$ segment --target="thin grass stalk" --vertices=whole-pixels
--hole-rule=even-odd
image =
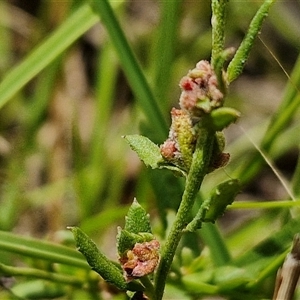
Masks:
[[[44,41],[33,50],[29,54],[21,63],[13,68],[4,78],[0,84],[0,108],[4,106],[10,99],[43,69],[51,63],[57,58],[73,43],[97,22],[98,20],[97,16],[93,13],[90,7],[86,4],[81,7],[77,10],[52,34]]]
[[[166,107],[170,102],[166,99],[169,88],[170,80],[172,69],[172,63],[174,59],[176,46],[178,37],[177,35],[178,31],[178,26],[180,19],[180,9],[182,4],[182,0],[177,0],[173,1],[162,1],[160,5],[161,5],[161,12],[160,23],[157,34],[155,37],[158,40],[155,42],[155,46],[153,58],[152,68],[154,68],[154,90],[155,94],[159,100],[159,104],[161,108],[164,111],[170,107]]]
[[[107,30],[111,40],[114,45],[126,76],[140,106],[144,112],[148,119],[149,123],[153,129],[157,134],[157,138],[163,140],[166,135],[168,127],[150,87],[138,62],[122,30],[110,5],[107,0],[98,0],[94,1],[90,1],[91,5],[95,11],[100,17]]]
[[[0,272],[6,276],[20,276],[24,277],[37,278],[51,281],[53,282],[57,282],[61,284],[66,284],[70,285],[79,286],[80,287],[84,285],[85,281],[85,280],[73,275],[62,274],[58,273],[50,272],[38,269],[33,268],[21,267],[14,267],[6,265],[0,263]]]

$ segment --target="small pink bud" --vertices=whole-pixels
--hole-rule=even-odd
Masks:
[[[160,147],[160,151],[162,156],[166,159],[168,160],[172,160],[176,155],[178,153],[178,149],[176,147],[176,142],[171,140],[172,139],[167,139]]]
[[[217,78],[209,62],[203,60],[198,62],[195,68],[189,71],[187,75],[182,78],[179,84],[182,90],[182,93],[179,100],[181,108],[190,112],[192,115],[197,116],[201,115],[203,113],[209,113],[215,108],[222,106],[223,102],[223,96],[222,92],[218,89],[218,85]]]
[[[187,76],[184,76],[181,80],[179,84],[179,85],[182,89],[187,91],[188,90],[193,90],[191,89],[195,88],[195,84],[191,78]]]

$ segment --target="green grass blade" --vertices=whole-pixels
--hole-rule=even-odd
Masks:
[[[0,38],[1,36],[0,43],[0,71],[1,77],[8,68],[12,58],[12,52],[13,54],[12,47],[12,38],[11,31],[6,27],[1,24],[0,29]],[[0,4],[0,16],[1,20],[5,19],[9,14],[9,8],[7,3],[6,2],[8,1],[1,1]]]
[[[120,62],[126,75],[130,85],[140,105],[148,119],[153,129],[157,134],[157,138],[164,139],[167,131],[167,127],[166,122],[162,114],[141,68],[133,53],[109,3],[105,0],[98,0],[96,1],[90,1],[92,6],[101,19],[105,26],[119,56]]]
[[[294,173],[293,176],[292,182],[293,192],[296,197],[300,198],[300,154],[298,154],[298,159],[296,168]]]
[[[26,129],[27,136],[26,140],[30,147],[32,147],[32,138],[34,138],[34,132],[38,127],[48,106],[49,101],[53,93],[54,87],[56,83],[57,74],[61,65],[61,60],[59,59],[54,61],[54,62],[46,68],[45,68],[38,78],[34,96],[33,96],[30,104],[26,103],[24,108],[26,111],[26,123],[27,131]]]
[[[25,282],[19,283],[13,286],[10,290],[12,296],[9,298],[1,298],[4,299],[12,299],[16,300],[25,299],[55,299],[63,297],[66,293],[67,288],[62,285],[55,283],[50,283],[43,280],[29,280]]]
[[[98,58],[95,85],[95,118],[93,122],[92,136],[90,140],[88,160],[84,160],[81,146],[79,146],[75,156],[77,162],[82,162],[76,165],[77,174],[76,181],[77,191],[81,200],[80,201],[82,216],[88,216],[92,213],[99,200],[99,195],[105,186],[107,176],[106,172],[109,167],[109,160],[104,160],[106,153],[107,142],[110,132],[109,123],[111,116],[117,78],[119,67],[117,63],[117,59],[116,54],[110,41],[106,41],[101,47],[101,51],[98,52]],[[80,136],[77,128],[76,142],[80,145]]]
[[[158,32],[157,33],[157,42],[153,43],[155,44],[154,55],[152,61],[155,63],[153,64],[154,70],[154,81],[155,93],[160,101],[159,105],[164,110],[168,108],[169,101],[166,100],[168,88],[169,86],[172,68],[172,63],[174,59],[175,54],[176,44],[178,43],[177,38],[178,25],[180,18],[180,9],[182,4],[182,0],[178,0],[174,1],[161,1],[161,19]]]
[[[33,268],[21,267],[14,267],[6,265],[0,263],[0,272],[6,276],[20,276],[48,280],[53,282],[57,282],[61,284],[68,284],[72,285],[81,286],[84,284],[84,280],[76,276],[69,275],[52,272],[42,270]]]
[[[230,209],[269,209],[288,208],[300,206],[300,200],[293,201],[287,200],[289,201],[280,201],[277,200],[273,201],[269,201],[265,202],[257,201],[241,201],[235,202],[227,208]]]
[[[42,70],[60,55],[83,34],[96,23],[98,19],[91,9],[88,5],[84,5],[74,12],[60,27],[34,50],[29,55],[26,59],[22,61],[19,65],[12,69],[2,81],[0,85],[0,109],[4,105],[23,87]]]
[[[231,255],[226,245],[222,236],[218,229],[214,224],[208,223],[203,223],[202,226],[201,230],[199,232],[206,245],[209,247],[211,255],[213,261],[216,266],[222,266],[228,264],[231,259]]]
[[[80,268],[89,269],[89,267],[85,260],[81,254],[75,250],[64,246],[52,243],[31,238],[27,238],[16,235],[8,232],[0,231],[0,250],[7,251],[25,256],[30,257],[37,259],[41,259],[63,264],[69,265]]]

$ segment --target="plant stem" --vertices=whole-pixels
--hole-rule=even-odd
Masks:
[[[203,129],[200,134],[193,157],[191,168],[187,177],[185,189],[182,197],[182,201],[173,224],[162,252],[161,259],[157,271],[155,281],[156,299],[158,300],[162,299],[164,291],[167,276],[172,263],[175,252],[182,235],[183,231],[189,220],[190,212],[192,208],[197,194],[199,190],[204,177],[207,173],[208,166],[210,161],[214,136],[212,132]]]
[[[224,35],[225,30],[226,16],[226,6],[228,2],[228,0],[212,0],[212,17],[211,21],[212,27],[212,50],[211,63],[215,70],[215,63],[218,57],[219,56],[220,56],[224,49],[225,33]]]
[[[143,284],[146,289],[146,291],[144,293],[150,298],[148,299],[155,300],[156,300],[156,297],[154,287],[151,281],[148,276],[145,276],[140,278],[141,283]]]

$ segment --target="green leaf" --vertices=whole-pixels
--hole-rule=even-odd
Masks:
[[[119,227],[118,229],[117,240],[117,248],[119,256],[122,257],[128,250],[133,248],[136,242],[137,242],[136,235],[131,233],[126,230],[124,230]]]
[[[212,111],[210,115],[211,117],[212,122],[212,126],[215,131],[221,131],[228,126],[236,121],[240,116],[240,112],[232,108],[228,107],[222,107]]]
[[[134,245],[138,243],[148,242],[154,239],[154,236],[150,233],[135,234],[123,229],[119,228],[118,230],[117,241],[118,254],[122,257],[127,251],[133,249]]]
[[[120,64],[121,64],[127,79],[138,102],[141,108],[144,112],[148,120],[148,121],[155,130],[156,136],[159,139],[163,138],[167,132],[168,127],[158,104],[158,100],[154,96],[141,67],[135,56],[123,31],[108,0],[89,0],[90,3],[95,13],[98,14],[102,22],[106,29],[111,41],[114,46],[119,57]],[[112,2],[118,2],[117,0]]]
[[[137,201],[135,198],[131,206],[125,219],[125,227],[124,229],[131,233],[136,233],[134,234],[142,233],[146,232],[151,233],[151,228],[149,216],[147,213]]]
[[[159,167],[158,163],[163,161],[163,157],[161,156],[159,147],[146,137],[139,135],[126,135],[128,136],[124,136],[125,140],[129,143],[130,147],[136,152],[140,159],[144,162],[146,166],[149,166],[154,169]]]
[[[207,204],[208,208],[204,215],[203,220],[205,222],[212,222],[214,223],[217,218],[223,215],[226,208],[229,205],[233,202],[235,197],[239,191],[240,189],[240,185],[239,181],[235,179],[231,179],[220,184],[216,187],[212,193],[210,198],[207,202],[205,201]]]
[[[75,250],[65,246],[45,241],[39,239],[35,239],[27,237],[23,237],[9,232],[0,231],[0,252],[6,251],[12,254],[13,253],[26,257],[30,257],[35,260],[39,259],[61,264],[70,265],[79,268],[88,269],[89,267],[83,257]]]
[[[202,204],[197,214],[194,219],[190,222],[186,228],[187,230],[192,232],[200,228],[201,228],[202,222],[210,222],[214,223],[219,216],[223,215],[224,212],[227,206],[233,202],[236,195],[240,191],[240,186],[239,181],[235,179],[231,179],[220,184],[214,189],[209,199],[205,200]]]
[[[74,275],[69,275],[63,274],[56,272],[47,271],[35,268],[27,267],[15,267],[7,265],[0,263],[0,274],[3,276],[19,276],[35,278],[43,279],[54,282],[57,282],[61,284],[67,284],[76,286],[81,287],[85,282],[84,278],[81,278]]]
[[[37,75],[37,74],[58,57],[73,43],[98,21],[97,17],[89,6],[90,5],[85,4],[78,9],[73,13],[68,18],[59,28],[32,51],[27,58],[9,72],[3,79],[0,85],[0,109],[8,101],[26,84]]]
[[[162,156],[160,152],[160,148],[148,138],[140,135],[127,135],[123,136],[130,146],[132,150],[136,152],[140,159],[144,162],[146,166],[150,166],[153,169],[166,169],[170,170],[179,176],[186,176],[186,172],[179,167],[171,163],[166,161]]]
[[[127,284],[121,272],[114,263],[109,260],[104,254],[99,251],[95,243],[82,231],[76,227],[70,227],[75,239],[76,245],[78,249],[85,257],[92,269],[102,276],[104,280],[114,285],[118,288],[122,290],[126,290]]]
[[[13,285],[13,286],[10,290],[13,299],[57,299],[65,296],[66,292],[66,288],[62,285],[54,283],[50,283],[44,280],[29,280],[20,282]],[[2,293],[2,299],[7,299]]]
[[[236,79],[242,72],[244,66],[249,56],[249,54],[254,44],[254,40],[257,36],[261,30],[262,24],[267,15],[269,10],[271,6],[276,0],[265,0],[263,4],[260,7],[256,14],[252,20],[247,33],[237,51],[234,57],[230,63],[227,69],[227,79],[229,83]]]

